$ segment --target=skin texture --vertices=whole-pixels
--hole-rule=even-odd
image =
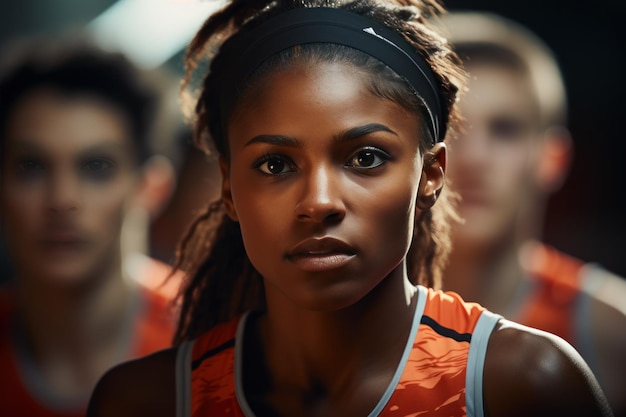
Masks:
[[[223,196],[230,216],[240,223],[245,246],[251,260],[264,277],[268,309],[250,324],[244,348],[243,382],[247,400],[259,416],[366,416],[386,389],[406,343],[417,296],[406,274],[405,260],[415,211],[427,208],[443,185],[446,147],[439,145],[422,157],[415,137],[420,121],[392,103],[371,95],[362,86],[352,67],[346,65],[318,63],[311,65],[296,64],[285,71],[268,75],[244,97],[228,126],[230,157],[222,160]],[[489,416],[510,416],[516,410],[539,410],[535,415],[558,415],[541,412],[538,401],[529,396],[509,404],[500,399],[502,392],[541,387],[532,377],[543,378],[544,368],[517,363],[510,367],[512,347],[519,353],[553,365],[544,371],[553,377],[550,383],[564,383],[561,377],[577,376],[567,386],[576,396],[572,408],[579,406],[577,398],[585,402],[586,415],[602,415],[589,388],[588,381],[575,369],[579,359],[574,352],[568,362],[557,344],[545,344],[544,337],[520,328],[494,333],[486,377],[488,395],[500,400],[489,401]],[[171,350],[119,366],[105,376],[93,395],[88,416],[128,416],[155,412],[157,416],[172,415],[174,354]],[[329,236],[345,242],[325,241],[327,246],[306,246],[311,240]],[[373,132],[348,135],[374,123],[379,127]],[[369,154],[381,151],[391,156],[383,163]],[[506,368],[516,378],[501,378],[497,368]],[[156,378],[165,381],[163,385],[153,384]],[[141,373],[151,368],[150,376]],[[155,398],[162,399],[155,408]]]

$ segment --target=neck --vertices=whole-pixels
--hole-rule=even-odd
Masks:
[[[127,304],[130,288],[123,278],[120,270],[113,270],[98,279],[76,285],[56,285],[20,277],[17,281],[16,289],[19,320],[33,344],[40,346],[62,345],[68,347],[73,345],[88,344],[91,338],[100,339],[99,335],[106,323],[124,311]]]
[[[347,308],[330,311],[306,311],[292,306],[287,314],[283,309],[285,303],[281,301],[281,311],[273,308],[271,295],[268,299],[268,313],[260,328],[260,334],[274,381],[288,382],[290,386],[299,386],[305,392],[313,386],[321,387],[331,395],[339,392],[358,378],[364,378],[374,372],[380,382],[382,372],[392,372],[381,379],[391,378],[406,344],[413,319],[417,296],[415,287],[410,283],[403,270],[399,269],[390,275],[359,302]]]
[[[128,311],[132,290],[123,277],[118,262],[116,267],[103,272],[96,277],[90,277],[76,285],[56,285],[21,276],[16,281],[16,314],[15,339],[20,345],[21,359],[35,367],[42,381],[63,397],[72,398],[84,398],[104,371],[119,360],[120,347],[125,334]]]

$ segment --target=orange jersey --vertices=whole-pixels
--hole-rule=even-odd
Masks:
[[[25,358],[19,342],[14,338],[12,315],[12,299],[9,292],[1,292],[0,297],[0,370],[0,416],[23,417],[79,417],[85,415],[87,399],[68,404],[53,396],[42,382],[34,366]],[[128,341],[124,360],[139,357],[170,346],[175,325],[169,301],[159,295],[142,287],[136,293],[136,300],[129,317],[132,323],[128,330]]]
[[[403,355],[389,386],[369,415],[382,417],[419,416],[428,417],[443,416],[483,416],[482,383],[483,366],[489,337],[500,317],[489,312],[477,304],[464,302],[457,294],[435,291],[418,286],[419,295],[412,328]],[[203,416],[226,417],[249,417],[254,415],[246,400],[240,379],[241,352],[247,315],[243,317],[218,326],[194,340],[181,345],[178,352],[176,378],[177,386],[177,417]]]
[[[521,305],[517,310],[512,319],[522,324],[555,334],[566,340],[571,344],[576,345],[576,322],[577,312],[580,306],[582,290],[582,277],[581,272],[584,266],[583,262],[544,245],[536,245],[530,251],[524,264],[527,273],[531,278],[530,287],[524,292]]]

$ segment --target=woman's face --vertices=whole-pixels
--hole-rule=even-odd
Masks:
[[[106,273],[119,261],[120,234],[124,209],[135,189],[137,174],[131,146],[131,136],[125,119],[111,107],[89,96],[63,96],[51,90],[38,89],[21,99],[11,114],[5,135],[0,198],[3,234],[19,277],[69,284],[76,283]]]
[[[222,162],[224,178],[223,195],[230,215],[240,223],[244,244],[250,260],[264,278],[268,297],[282,297],[299,306],[315,310],[330,310],[348,306],[362,298],[394,270],[400,271],[412,237],[416,197],[422,171],[422,160],[419,150],[420,120],[391,101],[381,99],[368,92],[359,73],[351,65],[336,64],[295,65],[287,70],[269,75],[251,89],[238,106],[228,126],[230,160]]]

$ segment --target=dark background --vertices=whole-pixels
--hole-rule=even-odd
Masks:
[[[624,47],[626,19],[626,3],[621,0],[582,2],[547,0],[509,0],[503,1],[471,0],[451,0],[444,3],[449,9],[485,10],[498,13],[522,23],[546,41],[553,50],[563,70],[570,103],[570,126],[575,146],[575,157],[570,175],[564,186],[550,201],[546,219],[545,240],[563,250],[584,260],[599,263],[622,276],[626,276],[626,217],[626,207],[623,196],[626,189],[623,126],[625,120],[623,100],[626,96]],[[109,0],[5,0],[0,3],[0,46],[14,38],[25,35],[40,35],[70,28],[79,28],[115,2]],[[175,71],[181,71],[181,55],[177,55],[166,64]]]

